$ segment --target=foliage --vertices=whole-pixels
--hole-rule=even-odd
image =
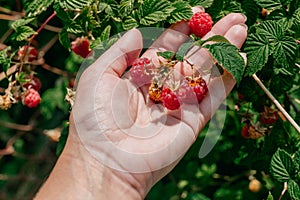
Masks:
[[[276,107],[251,76],[255,73],[274,96],[298,124],[300,123],[300,76],[299,72],[300,56],[299,50],[300,30],[300,0],[119,0],[55,0],[0,0],[0,57],[1,73],[0,91],[3,98],[6,89],[17,82],[19,86],[26,82],[26,74],[33,74],[41,80],[42,84],[41,94],[42,102],[39,107],[32,109],[24,107],[21,102],[15,104],[8,110],[0,110],[0,199],[31,199],[49,172],[63,148],[67,137],[67,123],[70,107],[64,100],[67,91],[65,87],[72,87],[76,74],[83,59],[70,51],[72,41],[79,37],[88,38],[95,54],[99,55],[115,42],[121,32],[138,27],[167,27],[181,20],[188,20],[192,16],[191,7],[197,5],[203,6],[216,22],[224,16],[233,12],[241,12],[247,16],[248,34],[247,40],[240,50],[229,44],[225,37],[215,36],[205,41],[197,40],[197,44],[209,50],[217,63],[232,73],[238,83],[227,99],[226,110],[226,119],[224,127],[218,124],[219,110],[209,126],[223,131],[219,138],[207,126],[201,133],[198,139],[175,169],[154,186],[147,197],[148,200],[157,199],[186,199],[190,200],[223,199],[279,199],[285,183],[288,189],[281,199],[299,199],[300,169],[299,134]],[[39,50],[38,57],[35,61],[27,63],[18,57],[17,53],[21,46],[30,44]],[[166,52],[165,57],[182,61],[195,42],[188,42],[181,46],[177,52]],[[215,147],[206,157],[199,159],[198,152],[206,136],[211,141],[218,141]],[[265,112],[266,108],[270,108],[278,114],[278,119],[275,123],[267,125],[260,122],[260,113]],[[244,139],[240,133],[245,124],[251,125],[259,137],[255,139]],[[250,190],[249,184],[253,179],[258,180],[263,186],[257,191]],[[247,65],[243,71],[244,63],[238,51],[247,52]],[[22,70],[15,70],[16,65],[21,66]],[[57,136],[61,136],[57,144]]]

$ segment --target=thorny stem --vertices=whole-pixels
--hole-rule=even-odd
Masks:
[[[293,126],[298,132],[299,134],[300,132],[300,128],[299,126],[294,120],[281,105],[271,93],[264,85],[261,81],[257,76],[258,75],[254,74],[252,76],[257,83],[263,90],[275,105],[283,114],[287,119]]]

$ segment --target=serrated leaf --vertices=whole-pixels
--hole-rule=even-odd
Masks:
[[[133,17],[129,16],[130,17],[125,18],[124,22],[123,20],[122,26],[124,30],[128,30],[132,29],[136,27],[138,27],[138,22]]]
[[[38,15],[47,10],[47,8],[55,1],[53,0],[35,0],[31,1],[28,5],[29,6],[25,9],[26,11],[26,16],[29,17],[34,17]]]
[[[176,8],[171,12],[170,18],[169,16],[167,20],[167,21],[172,24],[183,20],[188,20],[192,17],[193,13],[191,7],[187,2],[183,1],[177,1],[173,3],[172,2],[172,7]]]
[[[291,179],[290,174],[293,174],[294,172],[294,167],[292,159],[290,155],[285,151],[281,149],[278,149],[272,157],[270,165],[270,171],[272,175],[277,181],[282,182],[287,182]]]
[[[192,6],[202,6],[203,8],[207,8],[211,6],[212,5],[214,0],[189,0],[189,4]]]
[[[282,8],[282,6],[280,0],[255,0],[255,1],[257,4],[258,5],[261,7],[271,11],[273,10]]]
[[[297,170],[300,170],[300,149],[298,149],[298,150],[295,154],[293,160],[296,167],[297,165]],[[298,95],[299,99],[298,100],[299,102],[298,103],[300,107],[300,94],[299,92]],[[300,88],[297,90],[300,92]]]
[[[274,45],[274,52],[273,56],[276,61],[285,68],[288,69],[292,67],[293,67],[293,65],[297,48],[297,44],[295,40],[291,37],[287,36],[280,38],[280,40],[275,42]]]
[[[154,24],[160,21],[166,20],[174,9],[167,0],[145,0],[139,9],[140,23],[144,25],[149,25]]]
[[[19,26],[21,27],[17,27],[16,30],[16,35],[17,33],[16,39],[17,41],[21,41],[26,40],[31,36],[34,34],[36,34],[35,30],[28,26]]]
[[[134,0],[121,0],[119,5],[119,9],[120,13],[123,17],[126,16],[130,15],[132,13],[134,6]]]
[[[59,2],[60,6],[64,9],[73,10],[81,9],[90,5],[93,1],[94,0],[60,0]]]
[[[63,47],[64,47],[69,50],[70,48],[70,39],[67,31],[66,28],[63,28],[59,34],[59,40]]]
[[[104,0],[106,1],[101,1],[101,3],[99,3],[98,10],[98,12],[101,12],[105,11],[106,15],[110,17],[114,16],[116,15],[114,14],[119,12],[119,4],[114,0]]]
[[[300,8],[298,8],[293,15],[294,20],[293,21],[294,25],[297,26],[298,25],[299,27],[300,23]]]
[[[245,44],[245,48],[244,50],[247,54],[247,66],[245,71],[245,75],[250,76],[258,71],[262,69],[267,62],[270,54],[272,53],[272,47],[270,47],[269,42],[265,35],[261,33],[257,34],[253,34],[249,35]]]
[[[168,60],[172,60],[174,58],[175,54],[173,51],[165,51],[163,52],[157,52],[157,55],[162,57]]]
[[[57,17],[58,17],[65,22],[71,21],[71,19],[68,13],[64,8],[62,8],[61,4],[60,4],[57,2],[55,2],[53,7],[56,13]]]
[[[299,200],[300,194],[300,189],[298,184],[293,180],[289,180],[288,183],[288,192],[291,198],[291,200]]]
[[[220,35],[215,35],[205,40],[201,40],[199,44],[202,45],[200,44],[205,44],[207,42],[216,42],[229,43],[230,45],[230,42],[224,37]]]
[[[71,22],[65,27],[68,33],[71,33],[76,35],[84,33],[83,27],[76,23],[76,22],[73,21]]]
[[[104,41],[109,39],[111,30],[111,26],[109,24],[103,31],[101,34],[100,39],[101,37],[101,41]]]
[[[184,58],[190,49],[195,45],[194,42],[189,42],[187,43],[183,43],[179,48],[176,54],[176,59],[182,62],[183,62]]]
[[[214,44],[208,44],[204,46],[203,47],[208,49],[209,51],[219,64],[227,70],[235,79],[238,85],[239,85],[243,75],[245,65],[244,60],[240,54],[239,53],[238,48],[230,44],[226,43],[216,43]]]
[[[15,31],[18,27],[26,25],[35,20],[35,18],[29,18],[27,19],[19,19],[15,21],[11,24],[11,26]]]
[[[284,35],[284,31],[283,27],[281,27],[279,23],[275,21],[273,21],[269,20],[271,21],[266,21],[262,23],[257,26],[257,33],[261,33],[265,34],[268,39],[272,42],[277,38],[279,38],[283,36]]]

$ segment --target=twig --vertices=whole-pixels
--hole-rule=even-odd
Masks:
[[[24,125],[8,122],[1,122],[0,120],[0,126],[5,127],[11,129],[20,130],[18,131],[23,131],[27,132],[33,130],[33,126],[31,125]]]
[[[49,65],[45,63],[45,64],[42,65],[42,69],[43,67],[44,69],[56,74],[67,77],[71,77],[76,76],[72,74],[67,72],[55,67]]]
[[[10,15],[2,14],[0,14],[0,20],[7,20],[12,21],[20,19],[18,18],[20,17]]]
[[[9,35],[13,33],[13,28],[12,30],[11,28],[7,30],[3,35],[0,40],[0,43],[4,43],[5,41],[9,36]]]
[[[288,188],[288,186],[287,182],[284,182],[284,187],[278,200],[281,200]]]
[[[261,81],[257,76],[258,75],[254,74],[252,76],[254,79],[267,95],[275,105],[283,114],[287,119],[300,134],[300,128],[299,126],[294,120],[281,105],[271,93],[264,85]]]
[[[8,76],[12,74],[17,71],[17,69],[19,65],[20,64],[16,64],[14,65],[8,69],[6,73],[7,75]],[[4,72],[0,73],[0,81],[4,79],[5,77],[6,79],[6,76]]]

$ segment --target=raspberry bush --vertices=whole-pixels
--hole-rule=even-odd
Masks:
[[[48,174],[64,146],[67,136],[69,113],[74,94],[72,90],[76,74],[85,57],[89,61],[89,55],[99,55],[116,41],[116,34],[137,27],[167,27],[181,20],[190,20],[193,14],[191,7],[197,5],[202,6],[215,23],[224,16],[233,12],[240,12],[247,15],[248,39],[240,50],[229,44],[224,38],[216,36],[205,41],[200,39],[210,27],[210,20],[205,20],[205,29],[192,32],[192,42],[186,43],[176,52],[163,52],[160,56],[167,60],[165,71],[170,71],[172,62],[182,62],[191,46],[198,45],[210,51],[220,74],[225,69],[233,74],[238,83],[227,99],[226,110],[226,121],[219,139],[205,127],[195,143],[177,167],[151,190],[146,199],[299,199],[300,195],[299,135],[300,113],[300,0],[153,0],[120,0],[83,1],[73,0],[0,0],[0,63],[1,67],[0,80],[0,199],[32,199],[40,185]],[[177,85],[161,78],[167,75],[162,72],[158,82],[155,78],[165,68],[155,68],[150,61],[145,59],[134,64],[130,71],[133,82],[147,84],[149,97],[156,103],[165,104],[167,108],[176,109],[185,101],[189,103],[199,103],[208,90],[198,73]],[[217,144],[206,157],[199,159],[198,152],[206,135],[211,141],[218,140]],[[238,52],[247,52],[248,61],[245,68],[242,60]],[[193,31],[199,18],[190,22]],[[214,120],[213,126],[219,128],[218,120]]]

